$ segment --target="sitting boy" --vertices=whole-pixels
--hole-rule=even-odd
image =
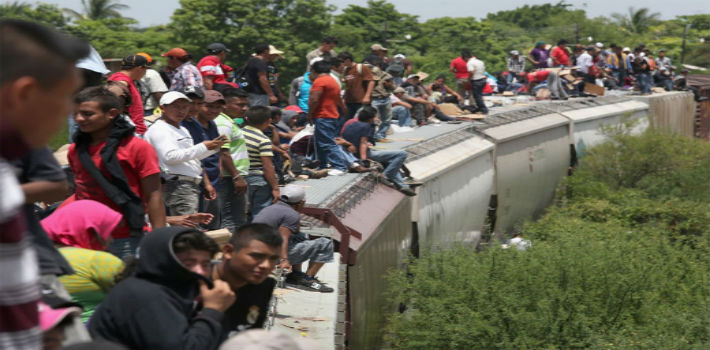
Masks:
[[[385,178],[393,183],[395,188],[407,196],[415,196],[416,194],[403,179],[400,170],[406,160],[407,154],[404,150],[381,151],[369,149],[368,143],[375,143],[372,138],[377,110],[370,106],[365,106],[358,114],[358,121],[346,126],[343,134],[343,138],[353,145],[355,150],[354,153],[357,158],[364,161],[370,159],[385,165],[384,174]]]

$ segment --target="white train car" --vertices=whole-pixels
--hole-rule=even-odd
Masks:
[[[494,181],[493,143],[473,133],[473,127],[441,136],[431,141],[414,145],[407,149],[413,153],[423,155],[406,163],[413,177],[423,183],[413,201],[412,219],[417,229],[419,246],[429,249],[464,243],[476,245],[480,240]]]
[[[501,239],[525,221],[539,217],[551,202],[557,185],[567,175],[570,164],[570,121],[559,113],[552,113],[544,108],[535,106],[492,116],[486,119],[485,124],[475,128],[495,144],[495,194],[497,201],[496,219],[494,230],[497,236]]]
[[[604,127],[616,127],[629,122],[631,135],[639,135],[649,128],[648,104],[627,98],[611,97],[608,98],[599,98],[576,101],[564,104],[549,104],[545,106],[550,110],[557,113],[569,119],[571,124],[570,135],[577,157],[582,157],[586,149],[602,143],[609,140],[602,131]]]

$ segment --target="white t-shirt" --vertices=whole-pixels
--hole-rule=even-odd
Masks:
[[[473,73],[472,80],[478,80],[486,78],[485,71],[485,64],[480,60],[472,56],[467,63],[467,67],[468,71]]]
[[[158,72],[152,69],[147,69],[144,77],[140,79],[140,81],[148,91],[150,95],[145,99],[144,108],[146,110],[150,110],[155,108],[158,106],[157,102],[152,96],[153,93],[161,92],[163,93],[169,91],[166,85]]]
[[[195,178],[202,178],[203,172],[200,160],[205,158],[217,152],[219,149],[210,150],[202,143],[195,145],[191,136],[187,129],[181,126],[177,128],[160,119],[153,124],[145,134],[145,140],[149,142],[155,148],[162,171],[168,174],[188,176]]]
[[[586,51],[580,55],[577,59],[577,66],[579,66],[579,71],[588,75],[589,69],[593,64],[591,55],[589,55]]]

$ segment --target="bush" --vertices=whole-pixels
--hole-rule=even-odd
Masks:
[[[660,348],[703,349],[710,347],[709,243],[708,172],[710,160],[707,144],[671,135],[649,132],[639,137],[631,137],[623,133],[612,134],[613,142],[592,149],[582,161],[579,170],[564,183],[559,192],[562,198],[542,219],[523,228],[524,234],[534,245],[525,252],[495,247],[477,253],[464,248],[429,253],[408,262],[407,271],[395,271],[390,274],[391,288],[387,291],[391,302],[405,304],[406,312],[389,315],[385,338],[388,345],[397,349],[500,349],[535,348],[656,349]]]

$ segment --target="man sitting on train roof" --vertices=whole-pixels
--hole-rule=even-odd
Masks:
[[[305,233],[300,231],[300,219],[299,212],[305,204],[305,192],[301,186],[290,184],[282,188],[278,202],[264,209],[254,218],[253,222],[266,224],[278,230],[283,239],[280,252],[279,268],[289,270],[293,267],[293,272],[287,276],[287,282],[297,285],[304,289],[326,293],[333,292],[333,289],[320,282],[315,276],[324,264],[333,261],[334,249],[332,239],[322,237],[315,239],[310,239]],[[304,274],[301,269],[301,263],[309,261],[308,268]],[[364,108],[373,108],[368,106]]]

